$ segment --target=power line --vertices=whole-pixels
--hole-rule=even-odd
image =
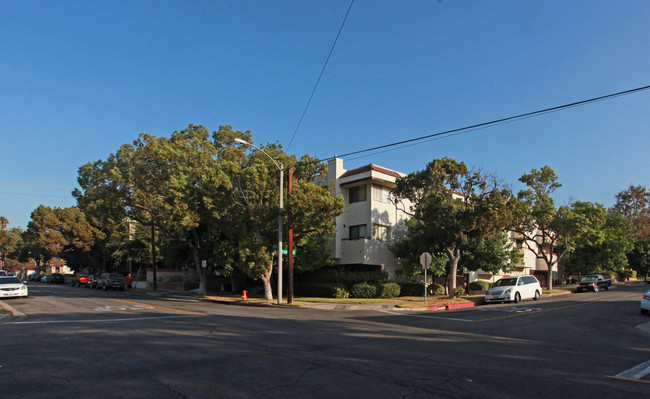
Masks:
[[[452,134],[458,134],[469,131],[509,122],[520,119],[528,118],[579,106],[586,105],[595,102],[602,101],[621,96],[632,94],[650,89],[649,85],[623,91],[567,104],[544,109],[490,121],[427,135],[409,139],[369,148],[351,152],[323,159],[320,161],[327,161],[335,159],[396,146],[402,145],[419,141]]]
[[[354,0],[352,0],[350,4],[344,19],[341,25],[334,42],[330,50],[322,69],[302,114],[297,126],[287,147],[287,151],[290,148],[305,116],[308,108],[314,96],[315,92],[327,66],[332,54],[340,35],[343,28],[345,24],[351,9],[354,3]]]

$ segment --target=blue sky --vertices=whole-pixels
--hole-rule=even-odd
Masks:
[[[356,0],[306,115],[292,145],[287,148],[349,6],[351,0],[163,1],[18,1],[0,0],[0,215],[9,218],[10,226],[26,228],[32,211],[41,204],[62,208],[76,204],[70,193],[75,186],[78,166],[104,158],[144,132],[164,137],[193,123],[216,131],[221,124],[252,132],[255,143],[280,142],[289,153],[310,154],[322,158],[631,89],[650,84],[650,1],[570,1]],[[632,184],[649,185],[650,90],[610,100],[396,149],[345,158],[346,169],[373,163],[406,173],[423,169],[430,160],[447,156],[494,173],[519,191],[518,177],[532,169],[548,165],[556,171],[563,186],[555,193],[559,205],[572,199],[613,205],[615,194]]]

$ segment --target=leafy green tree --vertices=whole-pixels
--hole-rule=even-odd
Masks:
[[[432,261],[429,267],[429,275],[438,277],[447,275],[451,272],[448,270],[449,260],[445,253],[435,251],[430,248],[438,248],[434,245],[432,246],[431,238],[427,237],[425,225],[415,218],[410,218],[405,221],[405,227],[404,238],[393,242],[390,248],[395,257],[399,259],[402,272],[407,277],[420,275],[424,273],[420,260],[421,253],[430,252],[432,256]]]
[[[25,240],[34,259],[36,259],[37,267],[41,267],[41,263],[54,256],[59,255],[67,244],[67,241],[59,229],[60,222],[54,209],[41,205],[33,211],[25,233]]]
[[[274,247],[277,243],[278,230],[279,182],[280,165],[284,165],[285,174],[289,165],[296,165],[291,193],[284,192],[285,207],[292,209],[297,270],[303,270],[326,265],[328,257],[325,247],[317,248],[317,244],[323,242],[322,236],[335,232],[334,219],[343,212],[343,200],[334,196],[330,187],[320,184],[326,180],[326,165],[306,155],[298,161],[295,156],[286,154],[278,143],[258,146],[259,150],[235,144],[236,137],[251,143],[249,132],[233,131],[230,126],[222,126],[214,135],[215,144],[218,148],[218,158],[224,169],[228,170],[233,187],[228,199],[234,205],[225,216],[230,221],[220,230],[225,241],[218,250],[226,257],[223,261],[227,266],[228,274],[237,269],[263,282],[265,298],[272,299],[271,280],[274,262],[279,256]],[[283,217],[283,227],[287,219]],[[307,263],[308,254],[312,256]]]
[[[17,256],[23,246],[23,240],[22,236],[23,232],[18,228],[6,229],[9,222],[6,218],[0,216],[0,269],[7,269],[7,259],[10,257],[17,258]]]
[[[9,223],[9,220],[5,217],[4,216],[0,216],[0,230],[5,230],[7,227]]]
[[[629,264],[636,270],[644,275],[646,281],[648,277],[648,265],[650,265],[650,191],[644,186],[638,186],[630,185],[629,188],[620,192],[616,196],[616,202],[613,209],[624,217],[629,220],[635,237],[634,247],[628,254]]]
[[[637,240],[642,241],[650,239],[650,191],[644,186],[637,186],[631,185],[628,189],[622,191],[616,194],[616,202],[612,209],[629,219],[633,231]]]
[[[89,252],[94,242],[92,229],[86,220],[84,214],[77,207],[61,208],[50,208],[42,205],[32,212],[28,228],[24,235],[28,250],[36,260],[39,267],[41,261],[46,261],[54,256],[58,256],[66,260],[69,266],[75,269],[79,269],[87,264]]]
[[[208,269],[202,267],[202,260],[206,258],[209,251],[202,251],[202,244],[208,240],[209,224],[215,221],[227,208],[222,200],[225,196],[222,191],[230,188],[230,180],[220,167],[216,158],[216,149],[210,138],[209,132],[202,126],[189,125],[187,129],[173,133],[170,138],[159,137],[143,134],[131,145],[123,145],[115,156],[115,168],[110,172],[115,180],[115,187],[119,187],[121,196],[129,217],[147,226],[154,227],[186,246],[190,253],[200,282],[199,293],[206,294]]]
[[[549,166],[545,166],[539,170],[534,169],[529,173],[524,174],[519,180],[529,188],[520,191],[517,196],[518,200],[514,215],[513,231],[523,235],[525,247],[533,253],[537,259],[544,261],[548,269],[547,282],[549,291],[553,286],[553,266],[560,262],[573,245],[573,240],[576,234],[576,227],[570,216],[570,208],[566,206],[556,207],[552,195],[555,190],[561,186],[555,173]]]
[[[101,160],[87,163],[79,168],[77,180],[80,188],[73,191],[73,195],[76,199],[78,208],[82,210],[90,227],[93,240],[93,244],[90,253],[90,259],[96,270],[107,272],[114,255],[122,244],[129,239],[129,220],[127,219],[124,201],[110,174],[115,162],[114,158],[110,157],[105,161]]]
[[[465,164],[449,158],[433,159],[424,170],[410,174],[397,180],[397,186],[393,191],[396,204],[400,205],[404,199],[412,205],[405,211],[421,224],[418,239],[428,242],[431,253],[443,252],[447,255],[450,274],[448,291],[451,298],[455,297],[456,276],[464,242],[474,240],[493,240],[512,223],[512,211],[516,202],[510,192],[501,186],[496,180],[477,171],[469,170]]]
[[[513,270],[515,265],[521,260],[521,255],[519,251],[512,243],[505,232],[501,232],[490,240],[484,239],[470,240],[464,241],[461,251],[463,255],[458,265],[467,271],[475,271],[482,270],[486,272],[496,274],[502,272],[509,272]]]
[[[629,220],[625,218],[619,213],[605,209],[602,205],[585,202],[575,202],[571,208],[571,219],[575,227],[576,234],[572,247],[574,248],[566,255],[566,271],[572,274],[581,274],[615,272],[622,272],[628,263],[626,253],[633,249],[633,235]]]

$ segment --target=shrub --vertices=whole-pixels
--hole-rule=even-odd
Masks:
[[[300,296],[329,298],[349,298],[349,293],[346,286],[342,284],[332,283],[308,283],[306,284],[300,284],[295,287],[296,294]]]
[[[465,291],[464,287],[456,287],[454,290],[455,296],[460,297],[458,296],[463,296],[465,295]]]
[[[377,289],[375,286],[367,283],[358,283],[353,286],[350,291],[352,297],[357,298],[372,298],[376,297]]]
[[[486,291],[488,290],[490,285],[489,282],[481,280],[477,280],[469,284],[469,289],[471,290],[482,291]]]
[[[376,285],[377,293],[378,298],[393,298],[399,296],[401,290],[399,285],[393,282],[387,282],[389,283],[384,283]]]
[[[439,284],[434,284],[429,286],[429,294],[434,295],[446,295],[446,291],[445,287]]]
[[[401,296],[423,296],[424,294],[424,289],[423,284],[413,283],[406,283],[401,286],[400,295]]]
[[[350,294],[347,289],[346,287],[340,286],[333,286],[332,288],[333,290],[334,298],[338,299],[342,299],[349,298]]]

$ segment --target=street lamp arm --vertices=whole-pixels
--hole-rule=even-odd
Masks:
[[[242,139],[238,138],[235,138],[234,141],[236,143],[250,146],[255,148],[260,151],[268,157],[276,166],[280,171],[283,171],[283,164],[282,166],[277,163],[269,154],[259,147]]]

